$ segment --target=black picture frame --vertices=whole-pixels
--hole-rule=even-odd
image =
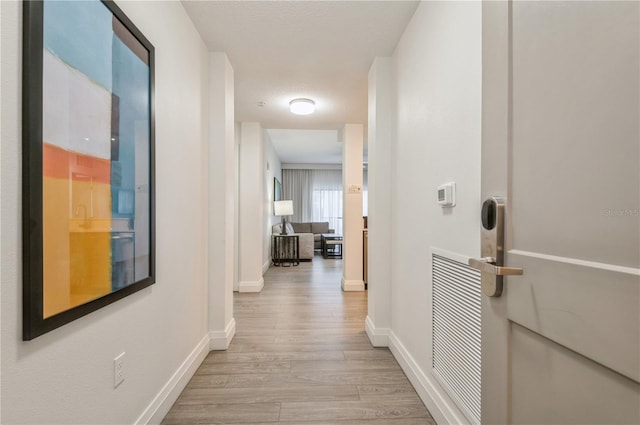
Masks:
[[[96,0],[104,5],[120,23],[148,52],[148,94],[149,143],[148,150],[148,203],[148,229],[143,230],[148,236],[148,272],[145,277],[107,294],[44,318],[43,257],[43,114],[43,93],[44,1],[23,1],[23,28],[22,149],[22,221],[23,319],[23,340],[27,341],[35,338],[141,290],[155,283],[155,162],[154,47],[112,0]]]

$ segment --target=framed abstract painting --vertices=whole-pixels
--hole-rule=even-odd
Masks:
[[[154,88],[154,47],[112,1],[24,1],[23,75],[23,340],[30,340],[155,283]]]

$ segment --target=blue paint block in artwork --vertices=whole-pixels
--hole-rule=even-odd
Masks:
[[[113,232],[111,239],[111,265],[112,291],[116,291],[134,283],[135,277],[135,263],[134,259],[135,243],[134,234],[129,232]]]
[[[136,184],[136,153],[143,155],[141,159],[144,164],[148,155],[149,92],[149,67],[120,40],[114,36],[113,41],[113,47],[112,92],[118,97],[119,115],[118,132],[119,136],[118,159],[112,162],[112,175],[118,173],[118,185],[112,185],[113,207],[113,216],[118,218],[131,217],[135,214],[134,208],[128,209],[121,207],[123,190],[134,192]],[[145,144],[136,148],[136,140],[141,140]]]
[[[44,1],[44,48],[103,87],[110,91],[112,86],[112,45],[113,33],[112,15],[108,8],[99,1]]]

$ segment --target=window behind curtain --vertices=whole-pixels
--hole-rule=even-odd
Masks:
[[[283,169],[283,189],[284,199],[292,199],[294,206],[293,222],[298,222],[312,221],[317,222],[329,222],[329,228],[334,229],[337,234],[342,234],[343,197],[342,192],[342,170],[299,170]]]
[[[333,189],[314,189],[313,194],[313,207],[312,216],[314,222],[329,222],[329,229],[335,229],[336,234],[342,234],[342,212],[343,210],[342,189],[337,190]]]

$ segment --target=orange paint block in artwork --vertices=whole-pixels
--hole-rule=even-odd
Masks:
[[[83,178],[87,175],[91,176],[94,183],[110,184],[111,165],[110,160],[95,157],[66,150],[57,146],[47,143],[43,143],[43,176],[61,179],[70,179]]]

